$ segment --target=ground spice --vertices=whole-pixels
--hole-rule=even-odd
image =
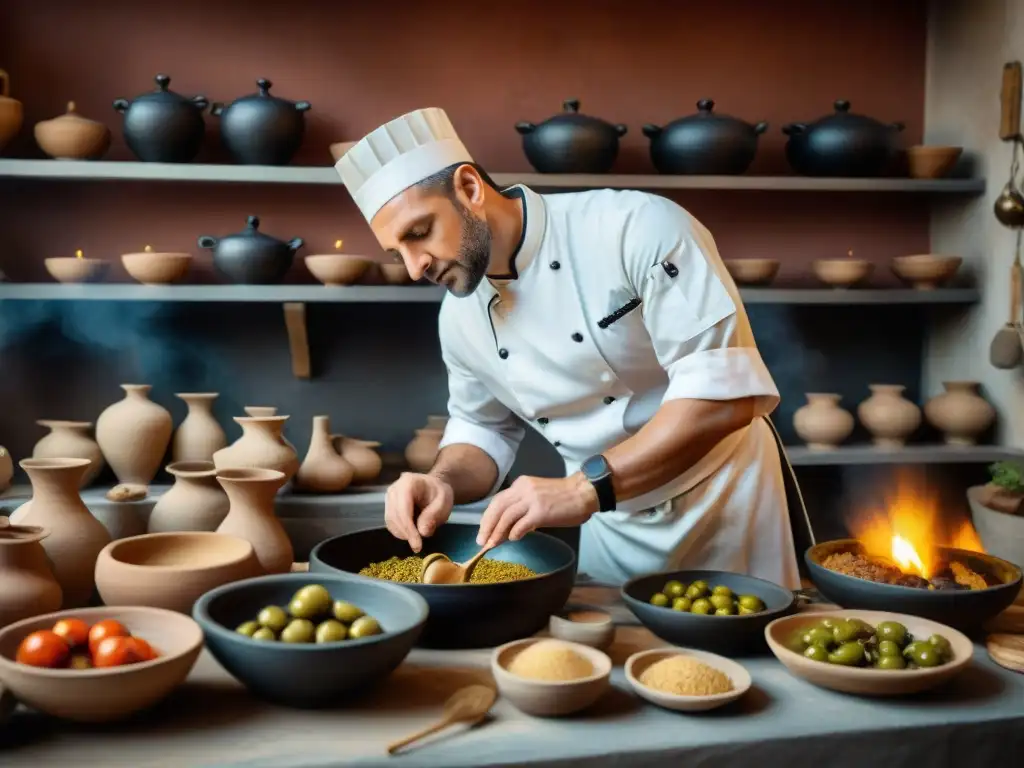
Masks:
[[[418,556],[410,556],[405,558],[393,557],[385,561],[370,564],[359,571],[360,575],[401,583],[418,583],[420,580],[423,558]],[[537,573],[523,564],[486,559],[478,562],[471,577],[470,583],[502,583],[534,577]]]
[[[664,693],[685,696],[705,696],[726,693],[733,690],[734,686],[730,678],[718,669],[686,656],[674,655],[655,662],[641,673],[639,680],[645,686]]]
[[[588,677],[594,674],[593,665],[589,660],[565,644],[554,640],[542,640],[525,648],[513,658],[507,669],[511,673],[520,677],[551,682],[576,680]]]

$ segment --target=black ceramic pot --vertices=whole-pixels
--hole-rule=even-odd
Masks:
[[[488,558],[524,564],[540,574],[533,578],[506,583],[449,585],[404,584],[427,600],[430,610],[426,625],[418,643],[422,647],[451,649],[491,647],[533,635],[547,625],[550,616],[563,608],[573,588],[576,570],[576,558],[571,546],[548,534],[533,532],[517,542],[505,542],[487,554]],[[315,547],[309,555],[310,574],[340,571],[354,574],[367,565],[394,557],[407,557],[412,554],[407,543],[397,539],[385,528],[372,528],[328,539]],[[477,525],[447,523],[425,540],[421,556],[441,551],[457,562],[466,561],[480,549],[474,540],[479,529]]]
[[[213,103],[210,113],[221,118],[220,131],[222,142],[235,161],[241,164],[262,165],[287,165],[302,143],[305,128],[304,113],[312,107],[308,101],[293,102],[273,96],[269,93],[272,83],[266,79],[258,79],[258,93],[239,98],[226,107],[220,103]]]
[[[781,129],[789,138],[786,145],[786,157],[792,168],[800,175],[838,177],[876,177],[886,173],[896,158],[898,151],[898,133],[904,129],[904,124],[900,122],[885,124],[869,117],[849,112],[850,102],[839,100],[834,103],[835,112],[812,123],[791,123]]]
[[[202,236],[197,239],[199,247],[213,251],[213,262],[218,271],[234,284],[275,284],[281,281],[292,265],[295,253],[304,243],[300,237],[285,242],[259,232],[259,217],[248,216],[246,229],[238,233],[222,237]]]
[[[563,113],[536,125],[529,122],[518,122],[514,128],[523,136],[524,153],[531,165],[540,173],[584,174],[608,173],[613,166],[619,150],[619,138],[626,134],[627,126],[621,124],[613,125],[601,119],[579,113],[580,101],[573,99],[563,102]]]
[[[187,98],[169,89],[170,77],[159,73],[155,78],[157,90],[140,95],[130,101],[121,97],[112,102],[114,109],[123,114],[123,134],[128,147],[143,162],[187,163],[193,161],[200,149],[205,135],[205,125],[202,113],[208,105],[206,97],[199,95]]]
[[[734,117],[713,113],[714,100],[704,99],[697,103],[698,113],[675,120],[664,127],[648,124],[643,126],[642,131],[650,140],[650,153],[653,164],[660,173],[679,175],[735,175],[745,173],[753,161],[758,148],[758,137],[768,129],[768,122],[760,122],[754,125]]]

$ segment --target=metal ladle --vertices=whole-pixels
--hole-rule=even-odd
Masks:
[[[469,582],[473,571],[478,563],[493,547],[487,545],[469,560],[461,564],[452,562],[444,553],[432,553],[424,559],[421,569],[421,582],[425,584],[457,584]]]
[[[994,212],[998,221],[1005,226],[1012,228],[1024,227],[1024,198],[1017,186],[1017,178],[1019,170],[1020,139],[1014,138],[1013,145],[1010,178],[996,199],[994,205]]]

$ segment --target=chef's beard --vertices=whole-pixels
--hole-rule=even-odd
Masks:
[[[471,295],[483,280],[489,267],[491,250],[491,234],[487,223],[473,216],[469,209],[457,201],[453,201],[457,207],[463,221],[459,251],[456,258],[442,269],[441,275],[449,269],[452,273],[452,282],[444,286],[453,295],[460,298]]]

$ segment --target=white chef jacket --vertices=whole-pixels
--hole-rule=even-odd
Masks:
[[[485,280],[468,298],[444,297],[438,330],[449,379],[449,420],[440,446],[461,443],[477,446],[495,460],[500,485],[510,469],[529,423],[560,452],[569,475],[588,457],[607,450],[637,432],[666,400],[683,398],[721,400],[754,397],[757,417],[768,415],[779,402],[779,393],[757,350],[744,308],[707,229],[672,200],[638,191],[601,190],[543,196],[521,185],[504,192],[523,199],[524,230],[509,275]],[[600,582],[618,584],[635,575],[671,568],[708,568],[749,573],[793,589],[800,586],[777,445],[765,419],[760,419],[723,440],[697,465],[659,489],[619,503],[615,511],[597,513],[582,527],[579,570]]]

